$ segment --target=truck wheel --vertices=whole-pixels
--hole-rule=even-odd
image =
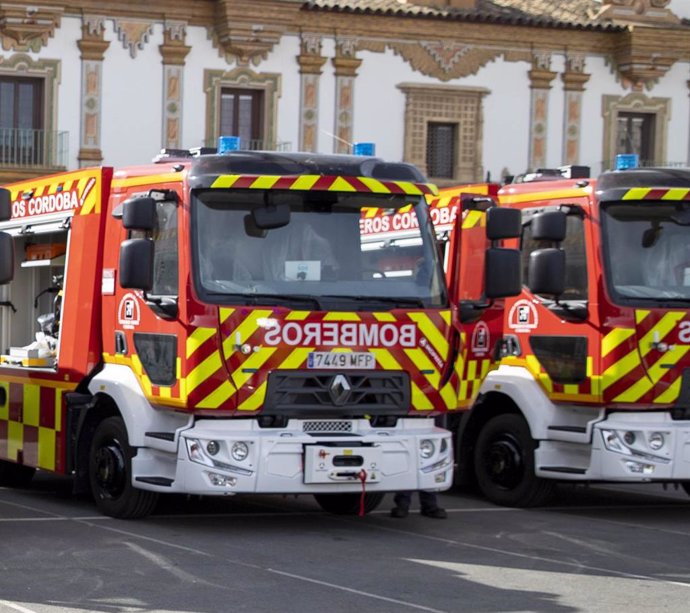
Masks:
[[[15,487],[25,487],[29,485],[35,473],[36,469],[32,467],[22,465],[7,461],[0,460],[0,486]]]
[[[339,515],[358,515],[360,511],[361,494],[346,493],[344,494],[315,494],[314,498],[324,511]],[[383,500],[385,493],[377,492],[373,492],[364,494],[364,502],[363,509],[365,514],[369,513],[377,508]]]
[[[521,416],[513,414],[504,414],[490,419],[480,431],[475,448],[474,465],[478,486],[484,495],[491,501],[500,505],[516,507],[529,507],[542,505],[551,495],[555,486],[554,482],[535,477],[534,456],[535,442],[532,438],[527,424]]]
[[[153,510],[158,498],[157,493],[135,488],[131,482],[131,460],[133,453],[129,445],[125,424],[120,417],[109,417],[101,422],[96,429],[90,448],[89,459],[89,482],[97,508],[105,515],[118,518],[137,518],[146,516]]]

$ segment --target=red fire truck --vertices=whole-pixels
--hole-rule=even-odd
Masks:
[[[115,517],[141,517],[152,511],[159,493],[210,495],[266,493],[313,494],[324,510],[343,514],[369,512],[392,490],[447,490],[453,477],[451,433],[435,425],[435,415],[456,405],[460,383],[453,369],[456,333],[425,196],[436,191],[414,167],[369,157],[254,152],[166,151],[153,164],[139,167],[87,169],[28,180],[0,189],[0,352],[0,483],[27,483],[37,469],[74,476],[76,491],[90,490],[100,511]],[[403,220],[414,244],[413,259],[393,239],[367,241],[367,226]],[[511,267],[514,253],[490,248],[494,261]],[[496,216],[494,233],[506,232]]]
[[[508,184],[499,191],[500,205],[522,213],[522,294],[505,300],[504,324],[499,334],[490,329],[488,341],[494,360],[484,372],[469,409],[448,425],[456,434],[459,478],[473,476],[485,496],[499,504],[530,507],[546,501],[556,482],[646,482],[678,484],[690,493],[690,172],[686,169],[634,169],[606,172],[595,180],[579,167],[565,179],[562,172],[539,173],[526,182]]]

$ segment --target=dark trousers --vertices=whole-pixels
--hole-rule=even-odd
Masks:
[[[429,510],[436,509],[438,506],[436,492],[422,491],[418,491],[421,510]],[[400,508],[409,509],[412,499],[413,491],[405,491],[403,492],[399,492],[395,494],[394,501],[395,505]]]

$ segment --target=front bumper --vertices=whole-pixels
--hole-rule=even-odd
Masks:
[[[194,426],[179,433],[175,460],[158,450],[142,448],[133,460],[133,476],[135,486],[156,491],[206,495],[227,495],[237,493],[340,493],[368,491],[445,490],[452,485],[453,456],[450,432],[435,426],[431,419],[400,419],[395,427],[373,428],[367,420],[319,420],[319,431],[310,430],[314,423],[307,420],[290,420],[286,428],[260,428],[255,420],[208,420],[197,420]]]

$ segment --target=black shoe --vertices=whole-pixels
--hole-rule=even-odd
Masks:
[[[409,510],[405,508],[399,507],[395,507],[390,511],[390,516],[394,518],[404,518],[408,516],[409,512]]]
[[[447,513],[444,508],[437,507],[430,509],[425,509],[421,510],[421,514],[424,516],[436,519],[447,519]]]

